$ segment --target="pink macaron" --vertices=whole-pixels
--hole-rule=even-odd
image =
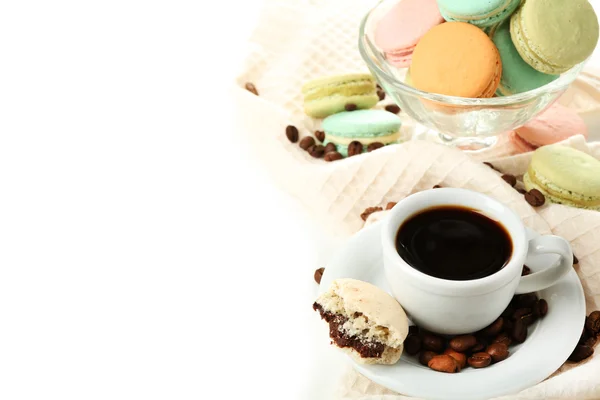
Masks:
[[[522,152],[527,152],[532,151],[539,147],[556,143],[567,139],[573,136],[580,134],[587,138],[588,136],[588,130],[582,118],[575,112],[555,102],[550,108],[528,123],[521,127],[510,133],[510,141]]]
[[[440,13],[436,0],[404,0],[399,2],[380,20],[375,29],[374,37],[375,43],[385,54],[389,62],[395,66],[402,68],[410,66],[413,51],[422,36],[435,26],[441,24],[444,20]]]

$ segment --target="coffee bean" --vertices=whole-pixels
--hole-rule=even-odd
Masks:
[[[493,362],[499,362],[505,360],[508,356],[509,355],[508,346],[502,343],[495,343],[487,347],[486,351],[492,358]]]
[[[259,95],[259,94],[254,84],[250,82],[247,82],[245,85],[245,89],[257,96]]]
[[[472,354],[484,351],[487,346],[488,346],[488,342],[485,338],[481,337],[477,337],[477,343],[468,351]]]
[[[420,353],[419,360],[419,361],[422,365],[427,366],[433,357],[437,356],[438,354],[432,351],[423,351]]]
[[[524,195],[528,192],[527,191],[521,188],[517,188],[517,190],[516,188],[517,192],[523,195]]]
[[[474,368],[484,368],[490,365],[492,360],[492,358],[488,353],[482,352],[481,352],[473,354],[470,358],[469,356],[468,361],[467,359],[469,366],[470,366]]]
[[[358,108],[357,107],[356,105],[352,103],[349,103],[345,105],[345,110],[348,111],[354,111]]]
[[[379,142],[375,142],[370,144],[367,146],[367,152],[371,152],[380,148],[384,147],[384,144]]]
[[[489,337],[493,337],[496,336],[502,331],[504,323],[504,319],[500,316],[499,318],[487,327],[483,329],[482,334]]]
[[[525,322],[521,319],[517,319],[514,323],[513,330],[512,328],[511,336],[514,341],[518,343],[522,343],[526,340],[527,336],[527,326]]]
[[[433,189],[442,188],[442,186],[440,185],[435,185],[434,184]]]
[[[500,333],[493,341],[493,343],[497,344],[495,343],[503,344],[508,347],[512,342],[512,340],[508,334],[504,332],[505,333]]]
[[[443,354],[448,355],[455,359],[458,365],[459,369],[459,370],[465,368],[466,366],[467,361],[467,357],[464,353],[457,352],[450,348],[449,348],[445,350]]]
[[[526,276],[531,274],[531,270],[528,266],[524,265],[522,270],[522,274],[520,275],[525,276]]]
[[[595,345],[597,341],[597,338],[595,337],[589,337],[585,339],[582,344],[593,348]]]
[[[300,142],[299,145],[303,150],[307,150],[311,147],[315,145],[315,141],[313,137],[307,136],[308,137],[304,137]]]
[[[336,151],[332,151],[325,154],[324,159],[326,162],[330,162],[339,160],[343,159],[343,155]]]
[[[579,261],[577,257],[573,254],[573,263],[574,265],[579,264]]]
[[[421,349],[421,339],[418,335],[412,334],[414,335],[410,335],[405,339],[404,344],[404,349],[408,355],[416,355]]]
[[[417,335],[419,334],[419,330],[418,326],[414,325],[410,325],[412,326],[409,326],[409,331],[408,335]]]
[[[394,104],[390,104],[390,105],[385,106],[385,110],[392,113],[397,114],[401,111],[400,107]]]
[[[320,284],[324,271],[324,268],[320,268],[316,270],[314,274],[314,279],[317,284]]]
[[[516,177],[513,175],[507,174],[505,174],[501,176],[502,179],[511,186],[513,187],[516,185],[517,181]]]
[[[393,208],[397,203],[395,202],[388,202],[388,204],[386,206],[386,210],[389,210]]]
[[[505,318],[504,322],[503,331],[509,335],[511,335],[514,325],[514,321],[511,319],[509,319]]]
[[[548,304],[546,300],[544,299],[539,299],[535,304],[533,310],[534,308],[534,314],[538,317],[543,317],[547,314],[548,310]]]
[[[585,323],[585,327],[587,331],[590,336],[595,336],[599,334],[600,332],[600,311],[594,311],[587,317]]]
[[[368,207],[360,216],[363,221],[366,221],[367,219],[372,213],[381,211],[384,209],[381,207]]]
[[[308,150],[307,150],[311,156],[315,158],[322,158],[325,152],[325,147],[321,145],[316,145],[309,147]]]
[[[454,358],[448,355],[439,355],[434,357],[430,360],[428,364],[429,368],[439,372],[452,373],[458,372],[459,370],[458,364]]]
[[[452,349],[458,352],[465,352],[475,345],[477,343],[477,339],[472,335],[462,335],[454,337],[450,340],[449,345]]]
[[[592,347],[584,345],[577,345],[572,353],[567,360],[575,362],[579,362],[590,357],[594,352],[594,350]]]
[[[443,339],[431,333],[427,332],[423,334],[422,341],[422,348],[426,350],[437,352],[441,352],[443,349]]]
[[[519,320],[523,322],[527,326],[531,325],[535,320],[535,317],[531,308],[520,308],[513,314],[513,318],[515,322]]]
[[[589,337],[588,331],[587,333],[585,326],[585,322],[584,325],[581,336],[580,337],[578,344],[584,344],[584,343]]]
[[[325,147],[325,152],[326,154],[332,152],[336,152],[337,150],[336,145],[330,142]]]
[[[376,89],[379,90],[383,90],[381,86],[377,83],[376,85]]]
[[[319,142],[324,142],[325,138],[325,134],[324,131],[318,130],[314,132],[314,134],[317,140],[321,141]]]
[[[531,308],[537,302],[538,298],[536,294],[532,293],[527,293],[518,296],[516,302],[517,307],[520,308]]]
[[[509,306],[502,312],[501,316],[506,319],[511,318],[513,313],[514,313],[515,309],[510,303]]]
[[[362,153],[363,151],[363,146],[360,142],[356,141],[353,141],[349,144],[348,149],[348,156],[351,157]]]
[[[483,162],[483,164],[484,164],[491,168],[492,169],[497,171],[497,170],[491,163],[487,162]]]
[[[531,190],[525,194],[525,200],[533,207],[539,207],[545,204],[545,197],[540,191],[536,189]]]
[[[383,90],[379,89],[378,91],[377,89],[377,93],[379,100],[380,101],[384,100],[386,96],[386,94]]]
[[[286,135],[289,141],[293,143],[296,143],[298,140],[298,134],[299,134],[298,130],[295,126],[291,125],[288,125],[286,128]]]

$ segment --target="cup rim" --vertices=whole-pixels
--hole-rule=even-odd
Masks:
[[[451,188],[437,188],[415,193],[398,202],[384,221],[382,235],[382,244],[384,257],[396,257],[393,268],[399,268],[406,274],[422,285],[421,289],[437,293],[446,293],[453,296],[460,295],[457,291],[471,295],[476,295],[488,293],[506,285],[514,279],[521,276],[522,264],[525,260],[528,250],[525,226],[519,217],[509,208],[495,199],[481,193],[465,189]],[[452,205],[472,207],[480,210],[483,214],[496,220],[505,228],[511,238],[513,250],[509,261],[503,268],[491,275],[482,278],[462,281],[438,278],[424,273],[412,267],[398,254],[395,244],[396,235],[403,221],[421,211],[440,205]],[[458,200],[462,196],[470,196],[480,199],[480,203],[492,202],[495,207],[502,210],[503,218],[489,209],[474,207]],[[425,197],[432,196],[440,197],[440,201],[433,205],[425,207],[419,205]],[[401,222],[395,222],[394,215],[407,214]],[[410,211],[404,211],[406,207],[411,207]]]

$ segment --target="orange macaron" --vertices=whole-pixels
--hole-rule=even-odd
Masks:
[[[498,50],[490,38],[479,28],[471,24],[460,22],[447,22],[430,29],[421,39],[414,50],[411,68],[411,75],[412,85],[416,88],[423,91],[445,95],[468,98],[489,98],[494,96],[502,75],[502,65]]]

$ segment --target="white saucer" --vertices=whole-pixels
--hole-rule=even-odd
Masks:
[[[485,399],[518,392],[542,381],[558,369],[569,356],[580,338],[585,318],[585,302],[583,290],[577,274],[573,270],[554,286],[538,293],[538,297],[546,299],[549,305],[548,314],[530,327],[527,340],[521,345],[509,348],[511,353],[508,359],[484,369],[468,368],[457,374],[447,374],[434,371],[419,364],[416,358],[404,354],[399,362],[392,366],[377,365],[367,366],[354,363],[354,367],[362,374],[377,383],[401,394],[428,399],[460,400]],[[332,280],[339,278],[353,278],[369,282],[389,292],[389,288],[384,274],[380,239],[381,223],[376,223],[353,236],[327,266],[319,289],[325,292]],[[534,272],[558,260],[556,254],[527,258],[526,263]],[[529,239],[540,235],[528,229]]]

